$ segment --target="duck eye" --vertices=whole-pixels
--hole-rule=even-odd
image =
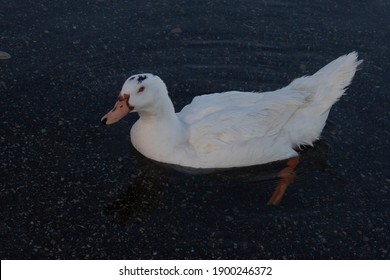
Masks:
[[[143,87],[141,87],[138,89],[138,93],[140,93],[144,91],[145,87],[141,86]]]

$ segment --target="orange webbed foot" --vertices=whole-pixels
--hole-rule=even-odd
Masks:
[[[279,180],[274,192],[269,200],[267,204],[270,205],[278,205],[281,201],[286,190],[289,184],[291,184],[294,180],[296,176],[295,171],[295,169],[299,162],[299,158],[297,157],[293,157],[295,158],[290,158],[287,162],[287,167],[283,168],[278,174]]]

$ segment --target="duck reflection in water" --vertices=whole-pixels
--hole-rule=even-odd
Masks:
[[[296,177],[304,177],[306,172],[311,169],[316,170],[330,177],[339,185],[345,185],[344,181],[333,170],[327,161],[327,155],[329,148],[325,141],[316,141],[314,147],[304,147],[300,152],[302,162],[298,165],[298,158],[266,164],[248,167],[225,169],[197,169],[159,163],[148,160],[135,151],[136,167],[132,180],[129,184],[127,190],[115,201],[106,206],[105,213],[113,217],[126,227],[146,222],[155,211],[162,207],[167,207],[166,203],[177,204],[186,196],[185,192],[192,192],[194,184],[198,186],[195,191],[202,191],[201,196],[206,192],[211,193],[211,198],[216,204],[221,205],[225,199],[221,195],[229,196],[234,195],[241,191],[249,193],[244,197],[253,201],[242,202],[243,206],[249,203],[257,205],[262,196],[269,196],[267,205],[276,205],[280,203],[288,186],[292,184]],[[168,190],[170,198],[163,198]]]

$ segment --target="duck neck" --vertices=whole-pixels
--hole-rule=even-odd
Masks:
[[[149,111],[140,111],[139,114],[140,118],[133,127],[131,131],[131,136],[132,142],[136,149],[146,156],[158,161],[165,161],[170,155],[174,153],[176,146],[185,141],[186,129],[175,113],[172,102],[169,103]]]
[[[173,104],[169,98],[164,99],[166,98],[162,99],[157,103],[156,103],[150,108],[146,111],[142,111],[138,112],[139,116],[140,116],[140,120],[147,122],[163,122],[174,123],[178,121]]]

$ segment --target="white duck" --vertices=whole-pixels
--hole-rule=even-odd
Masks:
[[[357,61],[357,52],[352,52],[331,62],[313,75],[299,78],[283,88],[272,92],[244,92],[234,91],[196,96],[191,103],[183,108],[181,112],[176,114],[165,84],[159,77],[152,74],[143,74],[133,75],[125,81],[116,104],[112,110],[101,119],[104,124],[113,124],[130,112],[137,112],[140,117],[131,130],[131,140],[133,145],[141,154],[156,161],[188,167],[199,168],[223,168],[248,166],[297,157],[297,152],[293,149],[301,145],[310,145],[319,137],[324,126],[331,107],[341,96],[351,81],[361,61]]]

